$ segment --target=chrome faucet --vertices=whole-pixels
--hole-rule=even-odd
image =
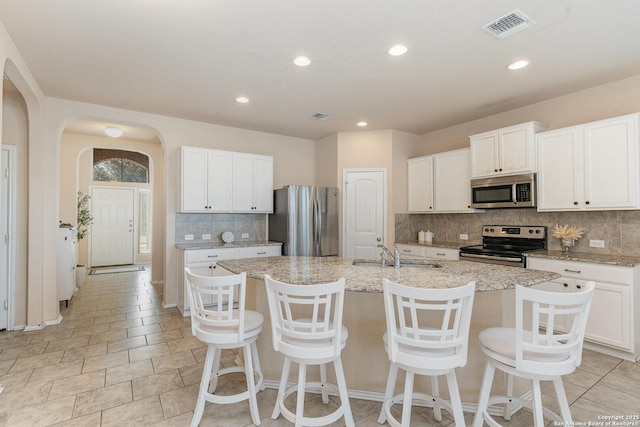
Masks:
[[[386,266],[386,254],[390,257],[393,262],[395,268],[400,268],[400,252],[396,244],[394,244],[395,250],[393,254],[388,248],[381,244],[376,245],[383,250],[380,255],[381,255],[381,264]]]

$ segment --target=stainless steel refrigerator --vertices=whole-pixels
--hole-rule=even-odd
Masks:
[[[338,189],[334,188],[296,185],[290,185],[274,191],[274,213],[269,215],[269,240],[283,242],[283,255],[298,256],[333,256],[338,255]]]

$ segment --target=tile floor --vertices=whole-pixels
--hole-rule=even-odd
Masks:
[[[161,305],[161,289],[150,284],[150,274],[148,266],[146,271],[88,276],[83,288],[77,292],[66,310],[62,303],[63,320],[60,324],[37,331],[0,331],[0,383],[5,389],[0,395],[0,426],[189,426],[195,404],[205,349],[200,342],[191,336],[189,319],[182,317],[176,308],[164,309]],[[636,364],[585,350],[583,365],[564,381],[575,421],[598,421],[598,415],[640,415],[640,366]],[[207,405],[201,426],[249,426],[251,422],[246,401],[231,405]],[[376,426],[381,403],[351,399],[352,408],[357,427]],[[281,417],[276,421],[269,419],[275,398],[274,389],[259,393],[259,405],[263,426],[290,425]],[[449,417],[438,424],[426,408],[414,408],[411,425],[453,426]],[[521,410],[506,426],[531,426],[531,415]],[[317,397],[310,396],[307,408],[313,412],[321,411],[323,406]],[[233,364],[234,356],[230,355],[224,362]],[[474,414],[466,414],[468,425]]]

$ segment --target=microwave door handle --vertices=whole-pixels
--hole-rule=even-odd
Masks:
[[[512,201],[516,204],[518,203],[517,198],[517,185],[515,182],[512,186]]]

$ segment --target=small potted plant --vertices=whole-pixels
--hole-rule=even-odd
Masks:
[[[552,230],[552,236],[556,238],[560,239],[563,252],[567,253],[569,252],[569,248],[574,246],[574,242],[582,237],[585,230],[584,228],[569,227],[568,225],[560,226],[557,223]]]
[[[77,241],[79,242],[86,237],[89,231],[89,227],[93,222],[93,217],[89,208],[89,200],[91,196],[86,195],[79,191],[77,194]],[[86,267],[83,263],[76,266],[76,287],[81,288],[86,275]]]

